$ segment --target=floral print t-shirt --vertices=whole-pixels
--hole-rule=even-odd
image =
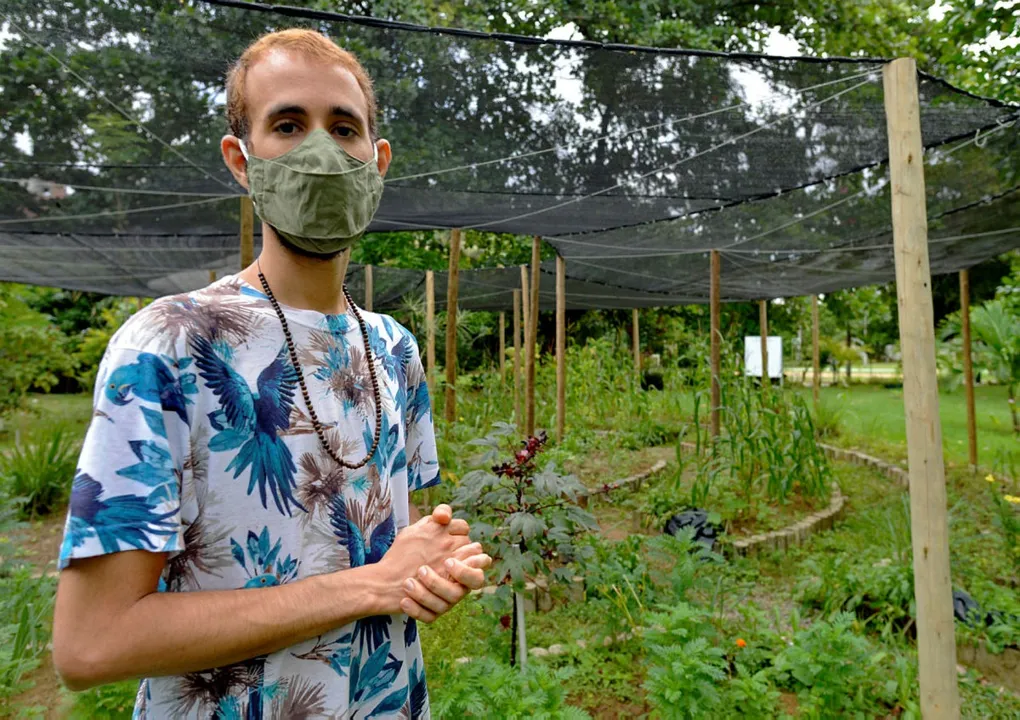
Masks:
[[[344,470],[321,448],[304,403],[279,321],[265,295],[233,275],[197,292],[158,300],[135,315],[112,339],[99,370],[92,418],[75,477],[59,565],[63,569],[71,560],[136,549],[169,554],[159,590],[181,592],[268,587],[379,561],[409,519],[409,492],[439,483],[439,469],[426,378],[414,337],[388,316],[362,311],[380,390],[382,410],[381,438],[369,463],[356,471]],[[224,667],[173,677],[148,678],[141,682],[134,715],[140,718],[428,718],[430,709],[416,624],[405,615],[369,617],[272,654]],[[375,406],[364,339],[353,313],[334,315],[284,308],[313,406],[332,446],[352,464],[364,457],[375,437]]]

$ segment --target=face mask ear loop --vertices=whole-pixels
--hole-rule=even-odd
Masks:
[[[243,139],[238,138],[239,146],[242,153],[247,163],[249,159],[249,154],[247,150],[246,145]]]

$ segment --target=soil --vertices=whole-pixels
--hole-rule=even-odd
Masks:
[[[30,689],[17,696],[16,705],[25,713],[33,708],[46,709],[43,714],[31,716],[43,718],[47,720],[60,720],[68,716],[70,702],[59,681],[52,663],[51,655],[47,652],[42,659],[41,665],[27,676],[26,680],[34,684]]]
[[[585,709],[595,720],[631,720],[638,717],[646,717],[650,710],[647,704],[630,703],[624,702],[612,697],[598,698],[598,706],[592,706],[583,696],[568,696],[567,703]]]

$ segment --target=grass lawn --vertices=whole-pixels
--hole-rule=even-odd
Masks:
[[[34,443],[48,438],[49,434],[60,428],[82,440],[92,413],[92,394],[33,394],[28,400],[24,409],[6,420],[5,432],[0,432],[0,450],[12,446],[15,442],[17,428],[22,443]]]
[[[897,459],[906,459],[905,415],[902,390],[870,385],[855,385],[848,388],[822,387],[822,401],[840,414],[841,434],[840,441],[876,451]],[[1020,440],[1013,433],[1006,389],[1000,386],[980,386],[975,389],[978,432],[978,452],[980,465],[996,471],[1016,473],[1020,462]],[[940,392],[940,411],[944,447],[948,463],[967,465],[967,430],[965,393],[961,390]],[[810,389],[804,393],[809,397]]]

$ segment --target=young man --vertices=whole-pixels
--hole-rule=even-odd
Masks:
[[[60,566],[54,626],[54,663],[71,689],[141,676],[136,718],[194,718],[429,717],[428,699],[415,620],[431,622],[483,582],[490,560],[445,505],[419,521],[408,494],[440,481],[425,373],[413,337],[390,318],[352,307],[342,287],[350,250],[376,211],[391,147],[376,135],[376,104],[370,80],[356,59],[316,32],[294,30],[266,35],[246,50],[228,77],[228,116],[232,133],[221,141],[224,161],[250,194],[263,223],[263,250],[256,264],[199,292],[157,301],[130,320],[113,338],[99,372],[93,417],[75,477]]]

